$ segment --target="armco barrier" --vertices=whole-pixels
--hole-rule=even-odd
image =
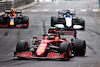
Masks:
[[[10,1],[7,0],[5,1],[0,1],[0,12],[4,11],[6,9],[15,8],[23,5],[28,4],[34,1],[35,0],[10,0],[12,1],[8,0]]]

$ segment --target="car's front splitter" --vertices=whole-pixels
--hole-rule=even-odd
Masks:
[[[0,28],[28,28],[28,24],[20,24],[12,25],[4,24],[0,24]]]
[[[33,55],[31,51],[27,51],[23,52],[16,52],[15,55],[17,57],[25,58],[28,59],[26,58],[37,59],[63,59],[65,57],[64,54],[57,53],[53,52],[49,52],[47,56],[46,57]],[[67,56],[66,58],[68,58]]]

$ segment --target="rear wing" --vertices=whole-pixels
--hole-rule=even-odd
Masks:
[[[15,10],[15,13],[22,13],[22,10]],[[5,13],[10,13],[12,11],[10,10],[5,10]]]
[[[73,30],[63,29],[54,29],[50,28],[48,32],[49,33],[57,34],[62,35],[71,35],[75,37],[76,37],[77,32],[75,31],[77,30]]]
[[[75,15],[76,12],[74,11],[76,10],[70,9],[66,10],[60,10],[58,11],[58,15],[61,14],[65,14],[66,12],[70,12],[70,14]]]

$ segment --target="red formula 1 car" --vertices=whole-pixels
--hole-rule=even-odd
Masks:
[[[72,30],[63,30],[65,31],[60,30],[50,29],[49,32],[51,34],[45,35],[43,35],[43,39],[40,39],[36,37],[33,37],[32,42],[32,44],[30,48],[29,45],[27,41],[23,40],[22,40],[18,42],[16,47],[16,51],[14,51],[14,56],[20,58],[27,58],[25,59],[29,58],[33,58],[40,59],[40,58],[45,59],[57,59],[66,60],[70,59],[70,58],[72,54],[77,55],[84,56],[86,51],[86,45],[85,41],[77,39],[76,39],[76,31]],[[62,38],[61,35],[73,35],[75,38],[70,40],[67,40],[67,38]],[[59,35],[57,34],[58,32],[59,34]],[[53,32],[56,31],[55,33]]]
[[[29,17],[27,16],[22,16],[22,11],[20,10],[14,10],[13,8],[10,10],[5,10],[5,14],[1,16],[0,17],[0,28],[28,28],[29,22]]]

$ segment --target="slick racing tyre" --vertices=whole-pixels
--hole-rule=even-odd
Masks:
[[[83,19],[79,19],[79,21],[81,25],[82,26],[83,26],[82,30],[86,29],[85,28],[85,21]]]
[[[58,21],[59,20],[55,17],[51,17],[51,26],[54,26]]]
[[[77,39],[73,41],[73,49],[75,56],[84,56],[86,52],[86,42],[82,40]]]
[[[28,44],[29,43],[24,40],[20,40],[17,44],[16,48],[16,52],[28,51],[29,49]]]
[[[3,19],[1,15],[0,18],[0,25],[3,21]]]
[[[59,51],[61,54],[65,54],[63,59],[60,60],[62,60],[69,60],[71,56],[71,51],[70,46],[68,42],[64,43],[66,42],[63,42],[60,44]],[[67,57],[67,59],[66,59],[66,55]],[[67,55],[66,54],[67,52]]]
[[[27,16],[23,16],[22,19],[22,23],[25,24],[26,22],[28,28],[29,24],[29,17]]]

